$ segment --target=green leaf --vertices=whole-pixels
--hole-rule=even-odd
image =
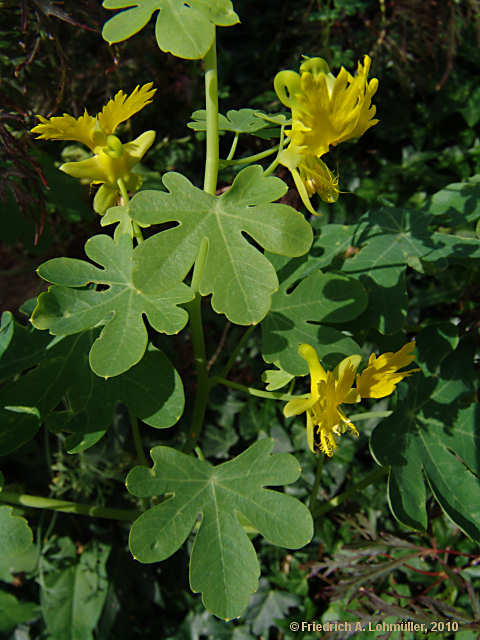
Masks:
[[[263,119],[267,122],[279,126],[287,126],[293,123],[287,114],[283,113],[269,114],[270,113],[257,112],[257,117]]]
[[[31,573],[36,569],[38,562],[39,548],[33,544],[26,548],[24,553],[13,555],[0,555],[0,580],[7,583],[11,583],[16,579],[14,574],[23,573]]]
[[[370,212],[358,227],[352,244],[360,250],[344,262],[342,272],[358,276],[367,291],[369,298],[369,305],[364,315],[358,318],[357,327],[376,328],[383,333],[394,333],[402,329],[407,307],[407,299],[405,283],[405,271],[407,265],[422,272],[422,262],[434,263],[446,259],[458,260],[480,257],[480,244],[476,238],[469,238],[438,232],[432,232],[429,226],[433,218],[426,211],[398,209],[389,207]]]
[[[13,515],[13,507],[7,506],[0,506],[0,546],[3,555],[11,557],[19,556],[28,551],[32,544],[33,540],[33,534],[26,520],[22,517]]]
[[[465,107],[459,109],[459,111],[463,116],[466,122],[469,127],[474,127],[480,119],[480,87],[477,87],[470,96],[467,101]]]
[[[458,343],[458,327],[447,322],[432,323],[423,329],[416,339],[416,348],[419,354],[419,360],[426,366],[426,370],[431,373],[435,373],[437,368],[443,359],[457,347]]]
[[[449,184],[439,191],[432,195],[425,209],[427,211],[435,216],[446,216],[449,222],[454,225],[460,225],[474,221],[480,216],[480,175],[476,175],[465,182]]]
[[[262,373],[262,380],[266,385],[266,391],[275,391],[283,387],[291,381],[295,376],[279,368],[273,369],[267,370]]]
[[[285,618],[290,608],[300,606],[300,599],[297,595],[276,589],[270,589],[267,580],[261,580],[259,590],[253,595],[248,613],[248,617],[252,624],[252,630],[257,637],[268,637],[270,627],[278,628],[276,621],[281,620]]]
[[[184,543],[200,513],[203,517],[195,539],[190,562],[190,584],[193,592],[202,592],[202,599],[207,609],[219,617],[229,619],[239,616],[248,604],[250,594],[256,590],[260,571],[254,548],[238,521],[237,513],[241,513],[270,543],[296,549],[308,543],[312,537],[313,525],[309,510],[292,496],[262,488],[268,485],[281,485],[293,483],[300,475],[300,468],[294,457],[288,454],[269,455],[274,443],[270,438],[257,442],[239,456],[216,467],[167,447],[155,447],[150,451],[154,462],[154,468],[136,467],[127,476],[127,489],[138,497],[158,496],[167,493],[170,497],[147,511],[134,522],[130,534],[130,548],[135,558],[142,562],[154,562],[166,559]]]
[[[363,286],[357,280],[334,273],[324,273],[317,271],[298,282],[298,274],[303,272],[303,260],[284,261],[280,259],[275,261],[277,267],[284,278],[279,291],[273,296],[271,311],[262,323],[262,354],[266,362],[273,363],[288,373],[295,375],[304,375],[309,371],[305,361],[298,354],[298,346],[303,343],[312,344],[322,358],[328,355],[331,362],[359,352],[359,347],[352,339],[328,325],[351,320],[357,316],[367,307],[367,297]]]
[[[150,276],[155,278],[155,283],[150,282],[150,291],[146,293],[132,282],[132,271],[135,251],[128,235],[120,235],[116,241],[105,235],[98,235],[89,239],[85,245],[86,256],[106,268],[102,269],[84,261],[70,258],[57,258],[46,262],[39,267],[38,272],[42,278],[55,284],[45,293],[41,294],[31,320],[37,329],[48,329],[52,335],[71,335],[101,324],[106,325],[90,350],[90,366],[97,375],[107,377],[119,375],[140,361],[144,354],[148,339],[147,331],[142,315],[146,315],[153,328],[160,332],[170,334],[179,332],[184,326],[188,317],[186,311],[176,305],[193,299],[191,290],[178,280],[160,278],[159,273],[149,270]],[[75,289],[89,283],[108,285],[106,290],[98,291],[93,288]]]
[[[41,425],[39,416],[32,412],[26,411],[21,411],[15,404],[7,408],[0,406],[0,455],[5,455],[16,449],[34,438]],[[2,404],[2,397],[0,397],[0,405]]]
[[[65,445],[66,451],[71,454],[76,454],[87,450],[99,442],[106,432],[105,430],[102,430],[89,433],[78,433],[72,434],[66,438]]]
[[[177,423],[184,410],[184,393],[180,376],[163,353],[152,347],[139,364],[120,376],[106,380],[94,375],[88,366],[87,351],[83,351],[83,363],[80,357],[76,367],[76,372],[72,387],[68,390],[69,410],[51,414],[46,422],[51,431],[69,431],[84,435],[95,432],[110,425],[116,405],[120,402],[127,405],[133,414],[154,428],[168,428]]]
[[[275,404],[272,402],[266,402],[256,398],[249,398],[241,410],[238,416],[238,425],[241,436],[246,440],[258,439],[260,434],[265,434],[268,430],[268,426],[277,422]]]
[[[132,218],[129,206],[123,205],[109,207],[105,214],[101,218],[100,223],[102,227],[111,225],[112,224],[117,224],[114,234],[114,238],[116,242],[120,235],[127,235],[132,239],[134,236],[134,231],[133,222],[140,226],[146,226],[141,224]]]
[[[324,268],[330,265],[336,256],[340,256],[345,257],[349,249],[353,245],[355,235],[356,225],[350,225],[328,224],[321,227],[320,233],[315,239],[312,249],[312,255],[309,256],[312,269]],[[307,275],[309,271],[306,269],[303,275]]]
[[[212,457],[222,459],[228,458],[228,450],[240,439],[232,426],[228,427],[219,427],[209,424],[205,428],[204,432],[202,435],[202,448],[203,454],[207,457]]]
[[[38,409],[39,414],[0,409],[0,453],[9,453],[32,438],[44,420],[52,431],[65,430],[75,432],[93,445],[92,434],[106,429],[110,425],[117,402],[125,403],[134,415],[153,427],[164,428],[175,424],[183,411],[184,403],[183,386],[180,377],[163,353],[151,347],[141,362],[122,375],[106,380],[93,374],[88,364],[88,352],[98,331],[87,332],[62,339],[54,344],[41,347],[37,336],[53,340],[37,331],[30,331],[16,323],[13,339],[0,364],[5,361],[5,370],[13,379],[0,389],[0,407],[11,406],[21,407],[29,403]],[[68,399],[66,411],[54,411],[66,395]],[[70,446],[74,448],[81,445],[83,439],[78,437]],[[33,357],[27,357],[30,346]]]
[[[157,42],[161,50],[185,59],[196,59],[203,58],[210,48],[214,38],[215,26],[232,26],[239,21],[230,0],[176,0],[105,0],[102,5],[107,9],[128,9],[117,14],[105,23],[102,32],[103,38],[111,44],[128,39],[139,31],[147,24],[154,12],[159,11],[155,30]]]
[[[31,327],[27,328],[18,323],[13,322],[8,324],[8,333],[12,332],[8,339],[8,348],[4,351],[0,361],[0,380],[5,380],[10,378],[26,369],[33,367],[45,356],[45,351],[48,345],[53,341],[52,337],[44,333],[38,331]],[[10,312],[6,312],[2,316],[2,318]]]
[[[423,531],[427,525],[425,478],[439,504],[456,525],[476,541],[480,541],[480,462],[477,454],[480,447],[480,436],[478,432],[478,403],[465,408],[461,401],[462,394],[471,389],[475,374],[473,367],[473,351],[468,344],[460,345],[455,351],[443,359],[438,376],[426,376],[416,372],[409,380],[408,386],[403,382],[399,387],[399,400],[397,410],[375,428],[371,440],[372,453],[380,464],[390,467],[388,486],[389,503],[394,515],[403,524]]]
[[[70,564],[65,568],[56,568],[44,574],[40,596],[42,611],[49,635],[50,640],[94,640],[93,632],[100,617],[107,593],[108,583],[106,564],[110,551],[110,546],[93,542],[87,547],[77,559],[74,546],[69,556],[63,559],[64,563]]]
[[[287,205],[271,203],[283,195],[287,188],[284,182],[274,177],[264,177],[262,168],[255,164],[238,173],[231,188],[220,196],[213,196],[195,187],[183,176],[177,173],[167,173],[162,179],[169,192],[143,191],[136,194],[131,201],[132,216],[144,223],[178,222],[178,226],[163,231],[148,239],[135,249],[134,283],[144,292],[154,288],[160,271],[167,281],[177,281],[184,278],[196,260],[203,238],[208,238],[208,249],[199,284],[201,295],[213,294],[212,307],[218,313],[224,313],[232,322],[245,325],[258,323],[269,311],[272,293],[278,288],[278,280],[274,269],[266,257],[245,238],[245,233],[268,251],[288,256],[298,256],[308,251],[312,241],[312,230],[301,214]]]
[[[357,244],[362,245],[360,252],[345,262],[343,270],[347,272],[367,275],[381,286],[392,286],[397,278],[397,270],[408,265],[418,270],[422,260],[432,263],[445,258],[480,257],[480,242],[474,237],[465,237],[439,232],[432,232],[429,226],[433,220],[432,215],[422,210],[399,209],[388,207],[371,212],[368,216],[368,225],[358,233]]]
[[[219,132],[223,132],[228,131],[236,133],[246,133],[250,134],[270,126],[265,120],[261,119],[256,110],[247,108],[238,110],[229,110],[226,115],[219,114],[218,119]],[[202,109],[194,112],[191,117],[194,120],[186,125],[196,131],[207,131],[206,114],[206,110]]]
[[[406,266],[412,259],[424,257],[436,247],[432,232],[427,228],[431,217],[418,210],[412,211],[387,207],[371,212],[368,216],[368,224],[359,235],[357,242],[362,245],[361,251],[345,262],[343,271],[351,273],[366,274],[379,285],[389,287],[394,285],[398,277],[397,270]]]
[[[12,339],[13,335],[14,321],[12,313],[8,311],[2,313],[0,327],[0,359],[8,347]]]
[[[16,597],[2,590],[0,593],[0,632],[7,632],[12,630],[20,624],[39,616],[39,607],[36,603],[30,602],[19,602]]]

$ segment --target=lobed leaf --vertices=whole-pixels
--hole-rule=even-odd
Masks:
[[[269,123],[261,118],[257,110],[246,108],[238,110],[229,110],[226,115],[218,114],[218,122],[219,132],[223,132],[228,131],[236,133],[254,133],[262,129],[269,127]],[[196,131],[207,131],[206,114],[206,110],[202,109],[194,112],[191,116],[193,120],[186,125]]]
[[[449,184],[439,191],[432,195],[424,209],[435,216],[441,216],[446,218],[450,224],[456,225],[463,225],[467,222],[475,221],[480,215],[480,175],[475,175],[465,182]]]
[[[426,481],[430,487],[434,496],[445,512],[459,528],[476,541],[480,541],[480,462],[478,456],[480,445],[480,436],[478,432],[478,403],[466,407],[461,401],[462,394],[471,389],[474,377],[472,348],[467,344],[461,344],[455,351],[442,360],[438,375],[425,377],[419,373],[400,386],[399,407],[388,419],[381,422],[372,433],[371,448],[373,454],[380,464],[390,467],[388,486],[389,503],[395,517],[405,525],[422,530],[427,527],[426,494]]]
[[[389,207],[370,212],[352,235],[353,256],[344,261],[342,272],[358,276],[367,291],[369,298],[369,305],[364,315],[359,317],[357,326],[369,328],[376,327],[383,333],[393,333],[402,329],[408,301],[406,292],[405,271],[407,266],[422,272],[422,262],[434,263],[446,260],[480,259],[480,242],[476,238],[431,231],[429,226],[433,219],[429,213],[419,210],[398,209]]]
[[[167,334],[178,333],[184,326],[188,318],[186,311],[178,307],[179,304],[191,300],[193,296],[191,290],[178,280],[163,278],[156,272],[148,293],[133,283],[132,274],[135,252],[129,235],[121,235],[115,240],[105,235],[98,235],[89,239],[85,245],[85,251],[88,257],[104,267],[103,269],[81,260],[69,258],[57,258],[46,262],[39,267],[38,272],[42,278],[55,284],[45,293],[41,294],[31,319],[33,325],[39,329],[48,329],[52,335],[71,335],[101,325],[105,325],[100,335],[95,341],[90,352],[90,366],[97,375],[107,377],[119,375],[140,361],[144,354],[149,339],[143,317],[144,313],[154,329]],[[90,283],[108,285],[108,289],[100,291],[90,288],[80,288]]]
[[[95,444],[93,433],[98,440],[110,424],[116,405],[120,402],[126,404],[134,415],[153,427],[164,428],[176,423],[183,411],[184,403],[183,385],[177,372],[162,352],[151,347],[141,362],[122,375],[106,380],[93,374],[89,366],[88,353],[98,331],[86,332],[59,340],[35,331],[30,331],[16,323],[11,345],[0,362],[0,378],[8,375],[12,378],[0,390],[0,452],[4,454],[14,450],[34,437],[42,422],[46,422],[50,430],[73,432],[80,436],[70,447],[74,448],[86,439],[84,446]],[[66,396],[68,409],[64,411],[54,411]],[[25,409],[26,404],[35,407],[35,411]]]
[[[154,13],[158,11],[155,32],[157,43],[161,50],[185,59],[199,59],[204,57],[213,43],[216,26],[232,26],[239,21],[230,0],[175,0],[104,0],[103,5],[105,9],[125,9],[108,20],[103,27],[102,36],[110,45],[132,37],[147,24]]]
[[[341,359],[360,350],[355,341],[330,325],[345,322],[357,317],[367,306],[367,296],[361,283],[357,280],[335,273],[322,273],[319,269],[299,281],[299,275],[303,273],[305,265],[301,259],[288,262],[282,259],[276,259],[275,263],[283,280],[279,291],[273,296],[271,311],[262,323],[262,355],[266,362],[275,363],[280,369],[294,375],[304,375],[309,371],[305,361],[298,354],[298,346],[302,343],[314,344],[320,356]]]
[[[135,467],[127,476],[127,489],[139,498],[171,494],[164,501],[148,510],[135,521],[130,532],[130,548],[134,557],[142,562],[154,562],[166,559],[183,544],[193,527],[198,516],[202,516],[190,559],[190,584],[193,592],[201,592],[206,609],[218,616],[227,619],[239,616],[248,604],[250,594],[256,590],[260,570],[254,547],[239,522],[240,515],[245,518],[272,544],[294,548],[304,546],[312,538],[313,524],[309,510],[292,496],[266,489],[265,485],[284,485],[296,481],[301,470],[294,457],[289,454],[270,455],[274,442],[270,439],[259,440],[237,457],[216,467],[167,447],[159,446],[152,449],[153,469]]]
[[[249,617],[252,622],[252,630],[257,637],[268,637],[270,627],[278,627],[277,621],[283,620],[287,615],[289,608],[300,607],[300,597],[296,594],[271,588],[266,580],[261,579],[260,589],[253,595],[249,611]]]
[[[312,230],[301,214],[287,205],[271,203],[284,194],[287,187],[279,178],[264,177],[262,168],[255,164],[238,173],[231,188],[220,196],[213,196],[195,187],[180,173],[168,173],[162,179],[169,192],[141,191],[131,199],[132,215],[143,223],[154,224],[177,221],[177,226],[155,234],[135,249],[134,285],[145,292],[155,289],[159,271],[167,281],[177,281],[184,278],[195,262],[203,239],[208,239],[208,249],[199,283],[200,293],[204,295],[212,294],[212,307],[218,313],[223,313],[233,322],[244,325],[257,323],[266,315],[270,307],[272,295],[278,286],[277,274],[268,259],[244,237],[245,233],[268,251],[288,256],[298,256],[307,252],[312,240]]]

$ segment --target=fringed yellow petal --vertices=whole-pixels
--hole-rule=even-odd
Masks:
[[[344,359],[335,370],[326,372],[320,363],[318,355],[313,347],[307,344],[302,344],[298,349],[299,355],[307,361],[311,379],[311,390],[309,398],[296,398],[289,401],[283,410],[286,417],[305,412],[307,417],[307,442],[311,451],[320,451],[330,457],[334,454],[337,447],[336,437],[341,436],[348,428],[353,434],[358,436],[358,431],[349,418],[345,416],[340,407],[341,403],[359,401],[361,399],[356,389],[352,389],[356,370],[360,361],[360,356],[354,355]]]
[[[341,361],[334,371],[334,376],[336,380],[336,388],[335,390],[336,398],[339,403],[343,403],[345,398],[349,393],[355,380],[355,374],[361,360],[361,356],[357,355],[353,355]]]
[[[81,142],[93,150],[95,143],[93,137],[96,122],[96,118],[90,116],[85,109],[84,114],[77,118],[67,114],[50,118],[46,118],[40,115],[35,116],[40,120],[41,124],[37,125],[31,129],[32,133],[37,134],[39,139],[62,140],[69,140]]]
[[[311,58],[303,62],[300,68],[301,76],[292,71],[282,71],[275,77],[274,86],[280,101],[292,110],[292,127],[286,134],[296,148],[305,148],[309,154],[318,158],[328,152],[329,148],[347,140],[359,137],[379,121],[374,119],[375,107],[370,103],[378,87],[378,81],[374,79],[368,81],[371,59],[365,55],[363,65],[359,61],[355,77],[342,67],[336,79],[330,71],[326,62],[320,58]]]
[[[415,372],[420,370],[417,368],[406,371],[398,371],[403,367],[407,366],[414,360],[415,356],[411,353],[415,347],[415,342],[411,341],[405,345],[397,352],[388,352],[375,358],[373,354],[370,356],[368,366],[362,373],[358,375],[356,385],[358,391],[362,397],[369,398],[380,398],[388,396],[395,390],[396,386],[401,380]]]
[[[139,84],[129,96],[121,90],[110,100],[97,117],[98,121],[103,132],[108,135],[113,133],[119,124],[127,120],[133,115],[138,112],[151,102],[156,91],[153,87],[153,83],[151,82],[140,87]]]
[[[334,375],[337,380],[341,380],[347,370],[348,369],[353,368],[355,373],[360,364],[362,357],[359,355],[352,355],[345,358],[335,367],[334,371]]]
[[[321,444],[320,448],[322,452],[331,458],[334,454],[337,448],[337,444],[333,435],[331,432],[325,429],[320,429],[320,444]]]

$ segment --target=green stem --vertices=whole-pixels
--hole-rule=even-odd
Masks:
[[[239,137],[239,133],[237,132],[234,137],[229,153],[226,159],[227,161],[231,161],[232,160],[236,150],[238,142]]]
[[[218,122],[218,80],[217,71],[216,42],[214,37],[213,43],[205,58],[205,84],[206,106],[206,123],[207,127],[206,138],[206,154],[204,184],[204,191],[215,196],[217,183],[219,163],[219,145]]]
[[[123,179],[124,178],[119,178],[118,177],[117,182],[123,202],[124,205],[128,205],[129,201],[128,191],[127,191],[125,183]]]
[[[222,370],[220,376],[222,378],[226,378],[226,377],[234,364],[239,353],[243,347],[245,342],[256,327],[256,325],[252,325],[245,331],[240,339],[237,344],[226,364]]]
[[[314,513],[315,504],[317,499],[318,492],[320,485],[323,468],[325,455],[319,455],[316,471],[314,485],[313,484],[311,495],[310,494],[309,507],[311,512]]]
[[[132,220],[132,225],[134,236],[136,239],[138,244],[142,243],[144,239],[143,240],[143,235],[139,226],[139,225]]]
[[[361,481],[353,485],[344,492],[324,503],[313,511],[313,516],[318,516],[327,512],[335,508],[350,498],[354,494],[364,489],[384,477],[387,473],[388,469],[384,467],[380,467],[369,474]]]
[[[194,404],[192,419],[184,450],[189,453],[194,449],[202,429],[210,390],[210,386],[208,375],[205,343],[203,330],[201,304],[202,299],[201,295],[197,292],[193,301],[187,304],[190,317],[190,323],[195,364],[197,376],[197,387]]]
[[[136,510],[108,508],[95,505],[91,505],[78,503],[62,500],[6,491],[0,491],[0,502],[28,507],[58,511],[93,517],[99,517],[118,520],[130,521],[134,520],[142,513]]]
[[[211,386],[217,384],[221,384],[228,387],[245,392],[253,396],[274,400],[280,400],[287,401],[296,398],[306,398],[310,396],[308,394],[302,395],[293,395],[276,392],[270,392],[257,389],[252,387],[248,387],[239,383],[234,382],[219,376],[216,376],[210,379]]]
[[[203,453],[199,446],[196,446],[194,449],[195,453],[199,459],[200,460],[204,462],[205,462],[205,458]]]
[[[222,167],[226,166],[230,166],[242,164],[247,164],[261,160],[275,153],[279,150],[279,145],[275,146],[262,152],[235,160],[222,160],[221,163]]]
[[[196,296],[187,306],[190,317],[190,324],[197,377],[197,386],[191,423],[184,449],[187,453],[193,451],[203,426],[210,388],[208,374],[204,334],[203,329],[201,304],[202,300],[199,289],[203,268],[208,249],[208,238],[202,238],[192,278],[192,288]],[[204,191],[212,195],[216,195],[219,162],[218,105],[218,82],[216,48],[216,41],[214,37],[212,45],[205,57],[205,89],[206,111],[206,152],[204,186]]]
[[[118,178],[117,182],[124,205],[128,205],[129,199],[128,192],[123,178]],[[137,243],[140,244],[143,240],[143,236],[139,225],[132,220],[132,225],[134,237],[137,239]]]
[[[131,427],[132,435],[137,456],[138,463],[143,466],[149,466],[143,447],[141,436],[138,423],[138,420],[129,409],[129,415]]]
[[[263,177],[267,177],[275,170],[279,163],[278,156],[272,162],[265,170],[263,175],[265,176]]]
[[[273,161],[265,170],[264,172],[264,176],[267,176],[271,174],[275,170],[279,163],[279,156],[280,152],[283,148],[284,142],[284,126],[282,126],[281,129],[280,133],[280,137],[278,151],[276,158]]]

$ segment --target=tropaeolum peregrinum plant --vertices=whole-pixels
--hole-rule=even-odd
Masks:
[[[480,256],[479,241],[437,231],[430,213],[392,210],[367,213],[353,225],[319,224],[314,234],[309,213],[321,217],[340,194],[340,176],[333,174],[325,160],[331,148],[361,136],[377,123],[373,100],[379,81],[368,78],[372,60],[366,55],[353,75],[342,67],[336,77],[322,58],[305,58],[297,71],[280,70],[273,83],[279,100],[290,112],[270,113],[241,108],[219,115],[215,28],[232,26],[239,20],[229,0],[104,0],[105,9],[118,10],[104,27],[103,35],[111,44],[133,37],[156,13],[156,37],[160,48],[183,58],[203,59],[205,68],[205,110],[195,111],[190,127],[207,135],[203,189],[178,172],[163,175],[164,190],[142,190],[138,164],[153,143],[156,132],[148,130],[130,142],[122,142],[120,125],[142,109],[154,109],[152,82],[127,93],[120,89],[97,115],[41,117],[33,132],[43,139],[79,141],[93,153],[88,159],[63,164],[60,169],[96,188],[94,207],[106,232],[95,235],[85,243],[86,260],[57,257],[39,266],[38,274],[52,286],[39,296],[30,321],[37,330],[48,330],[51,336],[14,328],[12,317],[3,316],[0,334],[0,355],[5,352],[4,378],[14,375],[1,395],[2,452],[12,451],[33,437],[43,422],[51,431],[68,433],[68,452],[76,453],[94,445],[104,435],[117,401],[127,406],[139,464],[128,473],[127,490],[140,499],[141,514],[94,506],[88,514],[134,520],[130,535],[130,551],[139,562],[160,562],[171,555],[196,531],[190,561],[190,583],[210,612],[227,619],[241,615],[258,584],[260,567],[249,535],[261,534],[272,544],[296,549],[310,542],[323,463],[342,445],[342,434],[358,436],[362,420],[373,416],[367,410],[350,417],[349,405],[391,396],[399,385],[403,407],[373,431],[372,452],[379,463],[390,469],[389,492],[392,511],[402,523],[419,528],[426,527],[425,487],[420,478],[422,464],[435,496],[453,520],[473,537],[480,529],[478,510],[462,509],[462,489],[449,500],[432,451],[446,460],[464,486],[473,487],[475,474],[473,414],[460,403],[471,377],[449,393],[447,362],[459,362],[452,327],[420,335],[420,371],[414,365],[416,342],[402,333],[406,311],[405,266],[422,271],[423,263]],[[272,453],[272,439],[259,439],[237,456],[216,466],[205,459],[201,448],[211,389],[218,383],[258,397],[284,402],[284,417],[306,416],[305,448],[319,459],[309,510],[297,497],[267,488],[293,483],[302,471],[292,454]],[[188,322],[197,378],[184,418],[168,445],[151,449],[152,469],[143,451],[139,421],[154,428],[172,427],[183,412],[183,389],[179,375],[158,347],[158,334],[171,335],[183,331]],[[236,347],[217,368],[208,363],[202,317],[202,297],[210,296],[211,310],[238,325],[249,325]],[[245,386],[227,377],[254,326],[262,324],[262,357],[275,368],[265,372],[267,391]],[[288,186],[272,174],[280,164],[289,170],[307,215],[280,201]],[[250,157],[235,158],[239,135],[253,135],[276,144]],[[453,397],[457,403],[444,445],[435,402],[442,407]],[[294,395],[277,390],[309,373],[309,393]],[[241,167],[232,184],[218,193],[218,169]],[[447,343],[444,362],[433,362],[424,340]],[[219,159],[219,133],[233,138],[225,159]],[[379,355],[369,346],[380,335],[392,348]],[[418,384],[422,384],[415,400],[404,399]],[[407,472],[412,466],[417,485],[412,486]]]

